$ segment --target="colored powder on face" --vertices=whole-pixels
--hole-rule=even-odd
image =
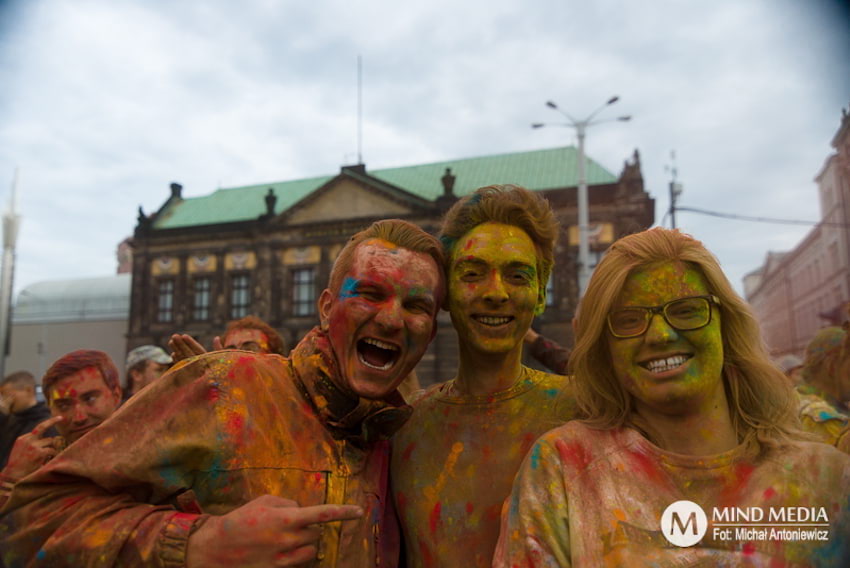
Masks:
[[[356,297],[358,295],[356,291],[358,283],[357,279],[350,277],[346,277],[340,289],[338,296],[341,299]]]
[[[765,500],[769,500],[773,498],[777,493],[772,487],[765,490],[763,496]]]
[[[558,389],[546,389],[544,392],[547,396],[551,398],[555,398],[558,395],[559,391]]]

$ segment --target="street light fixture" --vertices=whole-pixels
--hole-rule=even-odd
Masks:
[[[608,106],[614,104],[619,100],[619,96],[613,96],[583,120],[577,120],[558,107],[556,103],[550,100],[545,103],[547,107],[557,111],[568,119],[568,123],[534,123],[530,126],[535,129],[550,126],[560,126],[572,128],[576,130],[578,141],[578,173],[579,177],[578,192],[579,263],[578,284],[578,297],[582,298],[590,276],[589,265],[589,211],[587,185],[585,170],[585,159],[584,144],[586,130],[589,126],[605,122],[624,121],[629,121],[632,116],[626,115],[608,119],[593,120],[596,115]]]

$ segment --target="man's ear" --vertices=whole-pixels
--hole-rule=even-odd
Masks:
[[[327,330],[329,322],[330,313],[333,303],[334,297],[331,291],[327,288],[325,288],[320,295],[317,301],[317,306],[320,319],[320,325],[323,330]]]
[[[534,311],[534,315],[538,316],[542,315],[546,308],[546,286],[542,284],[538,286],[538,296]]]

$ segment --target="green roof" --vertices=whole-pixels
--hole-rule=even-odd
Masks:
[[[449,167],[456,178],[454,193],[459,196],[467,195],[479,187],[495,184],[517,184],[536,191],[564,187],[573,187],[578,185],[577,152],[575,146],[550,149],[459,159],[420,165],[373,170],[367,170],[367,174],[431,201],[443,194],[441,178]],[[271,187],[277,196],[275,214],[281,213],[338,175],[331,175],[298,180],[219,189],[207,196],[187,198],[170,204],[156,219],[154,227],[160,229],[240,221],[254,219],[266,212],[264,197]],[[586,174],[588,186],[617,182],[616,176],[591,159],[586,160]]]

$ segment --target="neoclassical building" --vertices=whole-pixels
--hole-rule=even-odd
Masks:
[[[173,182],[167,199],[157,211],[147,216],[141,210],[132,240],[132,280],[128,348],[150,343],[165,345],[172,332],[189,333],[208,346],[229,320],[253,313],[278,328],[291,347],[317,322],[316,300],[327,281],[334,258],[348,237],[379,218],[407,219],[436,235],[442,215],[457,199],[484,185],[513,183],[542,193],[551,203],[562,225],[547,309],[535,325],[546,335],[563,342],[571,341],[570,321],[576,308],[577,212],[577,152],[574,146],[376,170],[368,170],[364,164],[343,166],[337,174],[275,183],[219,189],[206,196],[183,198],[181,185]],[[589,158],[587,162],[591,232],[591,257],[596,260],[616,237],[648,228],[654,221],[654,201],[644,189],[638,154],[636,150],[617,176]],[[439,332],[417,370],[424,385],[449,378],[457,366],[456,338],[447,314],[441,312]]]

